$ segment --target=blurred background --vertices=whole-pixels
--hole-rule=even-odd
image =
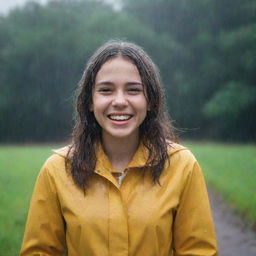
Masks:
[[[2,14],[0,18],[0,61],[1,65],[0,88],[0,142],[39,142],[63,140],[69,136],[72,126],[73,94],[89,56],[103,43],[112,38],[119,38],[132,41],[143,47],[155,61],[160,70],[168,101],[168,107],[176,126],[183,131],[180,137],[238,142],[256,142],[256,120],[255,116],[256,104],[256,2],[252,0],[122,0],[111,1],[83,0],[53,0],[55,1],[29,2],[7,13]]]
[[[142,46],[158,66],[166,94],[168,109],[181,139],[195,153],[203,167],[208,185],[216,191],[251,225],[256,226],[256,145],[256,0],[86,0],[43,0],[39,1],[13,0],[0,0],[0,6],[0,190],[1,196],[0,223],[0,255],[16,255],[21,242],[29,201],[36,176],[40,167],[52,148],[68,141],[73,126],[74,92],[81,77],[87,60],[98,47],[108,40],[117,38],[132,41]]]

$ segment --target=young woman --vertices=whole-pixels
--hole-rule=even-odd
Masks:
[[[176,139],[165,110],[164,98],[157,70],[153,62],[143,50],[135,44],[121,41],[111,41],[102,46],[91,58],[88,63],[79,86],[77,104],[77,120],[74,128],[72,145],[56,151],[46,162],[41,170],[36,183],[31,203],[23,242],[20,255],[45,255],[94,256],[171,256],[185,255],[210,256],[217,255],[215,234],[205,184],[199,165],[190,151],[184,147],[175,143]]]

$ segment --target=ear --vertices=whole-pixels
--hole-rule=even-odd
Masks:
[[[93,112],[94,111],[93,106],[93,104],[90,104],[89,107],[89,111]]]

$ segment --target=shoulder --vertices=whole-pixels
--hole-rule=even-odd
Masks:
[[[168,145],[168,151],[169,159],[174,159],[176,158],[182,160],[190,161],[194,162],[197,160],[191,151],[191,150],[186,147],[182,145],[177,143],[169,142]]]
[[[63,173],[65,173],[66,167],[65,160],[67,156],[70,149],[70,146],[66,146],[61,148],[52,150],[52,155],[46,159],[46,160],[41,169],[41,173],[44,173],[48,175],[53,176],[59,175]]]
[[[163,184],[164,182],[172,187],[176,186],[178,184],[179,189],[182,189],[189,181],[192,177],[195,179],[201,179],[202,173],[201,169],[195,157],[191,151],[186,147],[182,145],[175,143],[171,143],[168,147],[169,161],[166,162],[165,168],[162,177]]]
[[[167,172],[170,173],[175,173],[184,177],[188,177],[189,176],[193,173],[198,171],[201,172],[201,170],[196,158],[189,148],[186,147],[182,145],[175,143],[171,143],[168,147],[169,160],[166,166],[167,168]]]

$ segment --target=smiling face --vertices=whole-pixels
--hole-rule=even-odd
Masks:
[[[96,75],[92,98],[92,103],[89,110],[93,111],[95,117],[102,129],[102,133],[103,139],[107,137],[114,138],[120,138],[138,139],[139,127],[145,118],[147,113],[148,104],[144,92],[144,90],[139,72],[136,66],[130,61],[121,57],[116,57],[104,63]]]

